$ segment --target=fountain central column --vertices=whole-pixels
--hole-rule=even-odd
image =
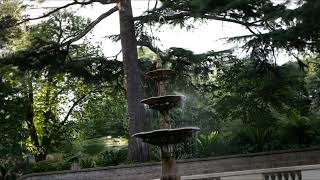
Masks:
[[[148,105],[151,109],[158,110],[161,114],[159,125],[161,129],[147,132],[140,132],[132,136],[143,139],[143,141],[160,147],[161,153],[162,169],[162,173],[161,180],[180,180],[180,176],[177,175],[177,168],[175,156],[175,145],[184,141],[189,137],[191,137],[193,133],[200,129],[196,127],[187,127],[181,128],[171,129],[171,123],[169,114],[169,110],[178,105],[178,103],[182,100],[183,96],[173,95],[166,95],[165,85],[165,81],[174,75],[174,73],[172,70],[162,69],[162,66],[160,58],[158,58],[156,63],[156,70],[148,72],[145,77],[156,81],[157,89],[157,96],[142,100],[141,102]]]
[[[177,174],[177,170],[175,156],[175,146],[172,144],[165,144],[160,147],[161,152],[162,168],[162,175],[161,180],[180,180],[180,177],[175,174]],[[170,121],[169,110],[165,109],[160,111],[161,116],[160,119],[160,129],[171,129],[171,125]],[[166,92],[165,87],[165,81],[160,79],[157,83],[158,91],[158,96],[165,96]],[[158,69],[162,68],[161,58],[158,58],[157,61],[156,68]]]
[[[160,110],[161,117],[160,118],[160,129],[170,129],[171,127],[169,112],[170,111],[166,109],[164,110]],[[165,90],[165,82],[163,81],[159,81],[157,82],[158,90],[158,96],[160,96],[160,97],[165,95],[166,91]]]

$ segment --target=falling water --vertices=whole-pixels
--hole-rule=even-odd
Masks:
[[[145,104],[144,105],[144,106],[146,114],[146,119],[149,124],[151,129],[150,130],[156,129],[160,128],[158,126],[158,121],[159,117],[158,112],[156,112],[149,107],[149,105]]]
[[[182,121],[185,119],[186,105],[188,98],[188,96],[187,96],[183,93],[175,91],[174,90],[174,94],[177,95],[181,96],[181,100],[180,104],[179,109],[181,113],[180,117],[181,119],[179,123],[181,124],[177,126],[185,126],[185,121]]]
[[[174,90],[174,94],[177,95],[182,96],[181,99],[181,106],[180,106],[183,111],[185,110],[186,100],[187,102],[187,96],[182,93],[175,91]]]
[[[143,104],[146,111],[149,111],[150,110],[149,105],[145,104]]]
[[[181,115],[182,119],[185,119],[186,103],[187,103],[187,96],[183,95],[181,99]],[[185,123],[185,121],[181,121],[184,123]]]

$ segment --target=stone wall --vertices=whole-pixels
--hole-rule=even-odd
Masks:
[[[315,148],[303,149],[296,150],[281,151],[262,153],[258,153],[242,155],[236,155],[219,157],[200,159],[184,160],[178,161],[178,174],[183,176],[212,173],[234,171],[271,168],[306,165],[320,164],[320,147]],[[53,180],[124,180],[147,180],[159,178],[161,173],[160,163],[143,163],[145,164],[130,165],[111,167],[86,169],[74,171],[62,171],[26,175],[19,179],[24,180],[44,180],[48,179]]]

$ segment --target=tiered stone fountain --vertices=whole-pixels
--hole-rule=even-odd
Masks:
[[[165,95],[165,81],[169,79],[175,75],[174,71],[162,68],[161,60],[158,57],[157,61],[156,70],[146,73],[146,78],[156,81],[157,85],[158,92],[158,96],[142,100],[141,102],[149,106],[149,108],[159,111],[161,115],[160,122],[160,128],[161,129],[147,132],[136,133],[133,137],[140,138],[145,142],[154,145],[159,146],[161,151],[162,169],[162,173],[161,180],[180,180],[180,176],[177,175],[177,171],[175,155],[175,145],[184,141],[189,137],[191,137],[193,133],[200,129],[196,127],[185,127],[181,128],[171,129],[171,123],[170,121],[169,110],[178,105],[184,97],[177,95]]]

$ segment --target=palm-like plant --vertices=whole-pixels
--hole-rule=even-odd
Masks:
[[[207,157],[214,156],[216,153],[217,148],[218,150],[218,131],[212,131],[211,133],[207,134],[201,134],[196,138],[197,144],[197,148],[199,156],[200,157]]]

